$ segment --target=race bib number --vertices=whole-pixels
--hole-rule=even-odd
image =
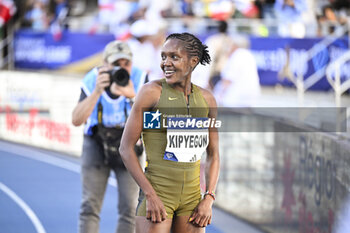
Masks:
[[[174,129],[167,128],[167,144],[163,159],[178,162],[195,162],[201,159],[202,154],[204,153],[209,143],[209,134],[207,128],[181,128],[177,127]]]

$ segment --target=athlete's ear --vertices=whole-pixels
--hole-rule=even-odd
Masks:
[[[199,62],[199,58],[196,56],[192,56],[190,60],[190,65],[192,69],[192,70],[197,66]]]

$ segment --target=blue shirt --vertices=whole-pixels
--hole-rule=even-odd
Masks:
[[[294,0],[294,7],[288,6],[289,5],[284,5],[284,0],[276,0],[274,7],[275,11],[279,18],[282,22],[301,22],[302,20],[302,14],[308,9],[306,0]]]
[[[130,100],[123,96],[120,96],[116,99],[111,98],[104,90],[97,103],[87,121],[85,125],[84,132],[85,135],[92,135],[92,127],[98,124],[98,117],[97,119],[98,111],[98,103],[101,102],[103,108],[102,121],[103,125],[107,127],[113,127],[117,126],[124,127],[126,119],[125,109],[128,116],[129,115],[131,108]],[[89,72],[85,76],[82,85],[82,89],[86,96],[90,96],[95,88],[98,73],[98,69],[94,68]],[[134,87],[135,93],[137,93],[146,79],[147,74],[139,69],[134,67],[133,66],[131,73],[130,78],[133,83]]]

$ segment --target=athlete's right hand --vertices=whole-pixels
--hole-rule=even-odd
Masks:
[[[156,194],[151,194],[153,195],[146,196],[146,218],[154,223],[159,223],[163,221],[167,218],[167,214],[164,205],[160,199]]]
[[[110,78],[108,73],[104,73],[109,70],[109,68],[104,66],[103,66],[98,69],[98,75],[96,81],[95,90],[98,94],[102,94],[106,87],[108,87],[110,84]]]

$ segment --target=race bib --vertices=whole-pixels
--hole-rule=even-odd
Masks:
[[[169,120],[174,123],[174,120],[179,121],[179,124],[174,125],[170,125],[167,129],[167,144],[163,159],[178,162],[195,162],[201,159],[202,154],[204,153],[209,143],[209,137],[208,128],[200,127],[196,127],[199,125],[193,125],[193,121],[188,123],[186,119],[181,124],[181,120],[184,118],[176,119],[173,118]],[[178,127],[182,125],[184,127]]]

